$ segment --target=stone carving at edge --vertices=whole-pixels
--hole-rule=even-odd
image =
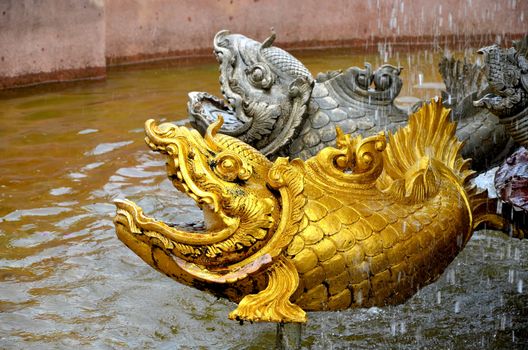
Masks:
[[[496,143],[498,149],[504,148],[506,155],[511,151],[513,142],[528,148],[528,34],[522,40],[514,42],[512,48],[503,49],[496,45],[492,45],[478,51],[485,56],[483,65],[476,63],[472,64],[467,62],[444,57],[440,65],[440,69],[448,90],[442,96],[451,102],[443,104],[454,108],[453,113],[455,118],[474,118],[479,120],[482,125],[480,130],[496,128],[492,140],[481,136],[478,132],[475,137],[482,137],[482,144],[491,144]],[[512,219],[526,222],[528,218],[528,185],[527,158],[526,149],[521,147],[502,164],[495,177],[495,187],[500,198],[514,209],[511,215]],[[505,148],[505,136],[514,138]],[[466,137],[471,137],[472,129]]]
[[[401,89],[400,69],[390,65],[384,65],[373,71],[368,63],[364,69],[352,67],[342,71],[333,71],[318,75],[315,80],[303,64],[287,52],[272,45],[276,33],[261,43],[239,34],[231,34],[227,31],[221,31],[214,37],[214,51],[220,66],[221,91],[225,101],[207,93],[199,92],[190,92],[188,108],[191,124],[203,134],[208,126],[215,121],[218,115],[222,115],[225,120],[220,132],[240,139],[256,148],[271,159],[281,155],[306,159],[314,155],[323,148],[334,144],[336,136],[335,127],[339,126],[345,133],[372,135],[384,130],[392,130],[407,123],[407,113],[392,104]]]
[[[326,147],[308,160],[279,158],[272,162],[258,151],[237,139],[220,133],[222,118],[210,126],[203,138],[198,131],[168,123],[157,125],[152,119],[146,122],[146,142],[154,150],[166,156],[168,176],[176,188],[196,201],[204,214],[204,229],[196,231],[165,223],[144,215],[140,207],[128,200],[116,200],[117,213],[114,221],[118,238],[148,264],[177,281],[234,301],[239,305],[228,317],[239,320],[281,322],[306,322],[305,311],[330,310],[387,305],[404,302],[420,288],[435,281],[470,239],[474,229],[483,224],[501,229],[505,225],[502,218],[486,211],[487,193],[478,191],[470,182],[469,162],[459,155],[462,145],[455,135],[455,127],[441,102],[433,100],[409,118],[409,125],[386,137],[383,133],[364,138],[345,134],[337,129],[336,147]]]
[[[487,94],[474,102],[475,106],[485,108],[498,117],[500,121],[504,126],[515,142],[525,147],[528,147],[528,34],[522,40],[514,41],[512,48],[502,49],[498,45],[494,45],[480,49],[478,52],[484,54],[484,63],[485,67],[484,71],[487,78],[488,84]]]
[[[521,147],[507,158],[504,163],[500,166],[495,175],[494,184],[499,198],[506,204],[506,208],[503,208],[503,212],[506,212],[513,222],[517,222],[519,226],[528,228],[528,151],[525,147]]]
[[[442,95],[446,106],[453,109],[454,119],[470,118],[475,120],[473,124],[466,127],[467,131],[457,133],[463,141],[473,138],[481,139],[483,147],[477,144],[477,154],[474,160],[486,159],[480,155],[487,152],[490,144],[494,144],[499,149],[511,150],[512,145],[507,143],[510,136],[519,145],[528,146],[528,34],[522,40],[513,42],[513,48],[503,49],[497,45],[492,45],[478,50],[484,57],[484,64],[470,63],[465,59],[463,61],[444,57],[440,64],[440,71],[446,85],[446,90]]]
[[[487,90],[488,84],[482,65],[470,62],[465,58],[459,61],[453,57],[443,57],[439,65],[439,69],[447,89],[441,93],[444,105],[452,110],[452,119],[458,122],[457,135],[466,145],[462,151],[462,156],[472,158],[472,168],[478,170],[485,170],[502,161],[512,147],[513,142],[503,126],[500,122],[498,117],[486,109],[474,106],[473,102]]]

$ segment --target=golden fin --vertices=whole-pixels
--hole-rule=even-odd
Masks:
[[[423,157],[406,171],[403,178],[394,180],[388,188],[384,190],[400,200],[406,202],[420,202],[435,195],[438,191],[439,185],[438,177],[429,157]]]
[[[450,110],[443,107],[440,99],[433,99],[428,103],[424,104],[421,109],[409,117],[409,124],[405,127],[400,129],[394,134],[389,134],[389,142],[383,155],[384,169],[378,180],[378,188],[383,191],[403,200],[416,201],[422,201],[436,194],[439,187],[438,174],[450,173],[450,179],[462,187],[466,186],[468,178],[472,173],[469,169],[468,162],[464,161],[459,154],[463,144],[455,136],[456,124],[450,121],[449,116]]]
[[[229,318],[236,320],[248,320],[254,322],[289,322],[306,323],[306,313],[298,306],[290,302],[290,297],[297,289],[299,282],[299,277],[296,269],[292,262],[285,257],[281,257],[267,272],[268,276],[268,286],[263,290],[257,294],[251,294],[247,295],[240,301],[237,309],[230,313]]]

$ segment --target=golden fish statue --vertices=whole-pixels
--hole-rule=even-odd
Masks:
[[[336,148],[327,147],[308,160],[280,158],[273,163],[253,148],[237,139],[217,133],[222,120],[209,127],[204,138],[196,131],[166,123],[158,125],[152,120],[146,122],[146,141],[152,149],[166,155],[168,176],[177,189],[194,199],[204,213],[205,229],[196,232],[166,224],[144,215],[140,207],[130,201],[116,200],[117,214],[114,221],[119,239],[151,266],[177,281],[237,302],[238,306],[228,317],[238,320],[281,322],[306,322],[306,311],[339,310],[354,307],[382,306],[404,302],[424,286],[436,280],[466,244],[475,228],[484,223],[497,227],[504,226],[501,218],[486,211],[487,196],[470,184],[469,162],[459,155],[462,145],[455,136],[456,125],[449,121],[449,110],[443,108],[440,100],[433,100],[409,118],[409,124],[394,134],[352,138],[337,130]]]

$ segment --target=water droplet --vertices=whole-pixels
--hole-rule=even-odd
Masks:
[[[455,271],[456,270],[452,269],[447,272],[447,282],[451,284],[451,285],[455,285],[456,281],[456,278]]]
[[[391,335],[394,336],[396,335],[397,325],[398,324],[394,321],[392,321],[391,324]]]
[[[406,333],[406,323],[402,321],[400,324],[400,333],[402,334]]]
[[[520,259],[520,249],[517,247],[515,247],[514,252],[514,259],[515,261],[519,261]]]
[[[418,85],[420,86],[424,85],[423,84],[424,75],[421,73],[419,73],[418,76]]]
[[[500,324],[500,330],[505,330],[506,326],[506,317],[505,315],[501,315]]]

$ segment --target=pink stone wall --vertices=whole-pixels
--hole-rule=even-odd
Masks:
[[[167,0],[135,1],[125,0],[107,0],[107,18],[106,55],[110,62],[132,61],[167,56],[189,55],[211,51],[213,35],[220,29],[226,29],[262,40],[270,34],[270,27],[274,27],[278,35],[277,43],[287,47],[301,47],[375,44],[380,41],[411,41],[422,38],[428,41],[434,40],[434,36],[445,37],[456,37],[467,40],[473,39],[496,40],[496,35],[509,34],[521,34],[528,31],[528,0],[445,0],[441,1],[421,0],[336,0],[329,1],[313,0],[214,0],[171,1]]]
[[[330,1],[312,0],[77,0],[1,0],[0,5],[0,88],[28,85],[41,82],[103,77],[106,65],[131,63],[185,56],[211,56],[213,35],[220,29],[227,29],[261,40],[269,35],[271,26],[277,31],[277,45],[287,48],[301,48],[347,46],[372,47],[379,43],[422,44],[479,45],[519,37],[528,31],[528,0],[334,0]]]
[[[55,0],[2,0],[0,4],[0,88],[31,85],[45,81],[68,80],[86,78],[105,77],[105,29],[104,2],[92,0],[77,0],[73,1]]]

